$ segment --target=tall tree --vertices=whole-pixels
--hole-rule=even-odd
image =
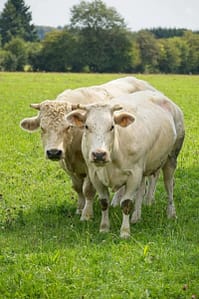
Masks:
[[[71,28],[77,32],[79,36],[79,54],[87,67],[92,71],[97,72],[106,72],[125,71],[129,66],[131,59],[130,55],[131,47],[131,41],[128,39],[126,26],[124,20],[117,12],[114,8],[106,6],[104,2],[100,0],[95,0],[91,2],[81,1],[80,4],[74,6],[71,10],[72,17],[71,18]]]
[[[2,43],[3,45],[8,42],[14,37],[19,37],[25,40],[26,41],[36,41],[37,39],[37,33],[35,27],[31,22],[32,20],[32,16],[30,11],[29,10],[30,7],[26,6],[24,0],[8,0],[5,5],[4,9],[0,15],[0,34],[2,39]]]
[[[149,72],[155,72],[157,71],[158,61],[159,50],[157,42],[153,34],[148,31],[144,30],[142,30],[137,33],[137,42],[139,46],[141,55],[142,65],[142,70],[140,71]]]
[[[71,14],[72,16],[70,20],[71,22],[71,26],[74,28],[82,29],[86,28],[90,28],[94,30],[101,29],[110,29],[118,27],[119,28],[125,28],[126,26],[124,20],[118,13],[115,8],[111,7],[107,7],[105,3],[103,1],[99,0],[95,0],[91,2],[81,1],[78,5],[74,5],[71,10]]]
[[[73,58],[73,52],[76,47],[76,41],[74,36],[67,31],[67,29],[62,30],[64,31],[57,30],[49,32],[45,37],[41,43],[42,47],[40,51],[37,54],[37,58],[34,62],[33,68],[41,70],[50,71],[65,72],[63,71],[71,70],[72,66]]]

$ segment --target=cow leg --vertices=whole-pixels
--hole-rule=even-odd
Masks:
[[[166,163],[163,168],[163,173],[165,188],[167,192],[168,198],[168,203],[167,214],[168,218],[176,218],[176,214],[175,207],[173,199],[174,178],[174,174],[177,164],[177,158],[182,147],[184,139],[184,135],[180,137],[179,137],[176,142],[174,146],[174,148],[171,154],[171,156],[169,156]]]
[[[81,219],[79,220],[83,221],[86,220],[86,221],[91,219],[92,217],[93,219],[93,200],[96,192],[88,176],[84,179],[83,188],[83,192],[85,200],[85,204],[83,209],[82,212]]]
[[[125,192],[125,186],[122,186],[114,195],[111,202],[111,206],[115,207],[119,205],[123,196]]]
[[[80,194],[79,192],[78,197],[77,206],[76,213],[77,215],[81,215],[82,213],[82,211],[84,207],[85,201],[84,197],[82,193]]]
[[[135,206],[134,211],[131,218],[131,223],[133,223],[133,224],[138,222],[141,218],[141,207],[142,203],[145,190],[145,177],[143,177],[140,187],[136,193],[135,198]]]
[[[148,184],[144,200],[144,203],[149,206],[155,201],[155,193],[157,181],[159,177],[160,171],[159,169],[157,172],[156,170],[156,173],[148,177]]]
[[[135,174],[137,175],[130,175],[126,184],[125,193],[122,200],[120,204],[122,209],[123,215],[122,223],[120,231],[120,237],[122,238],[126,238],[130,237],[130,214],[133,206],[133,202],[132,201],[136,193],[136,190],[139,190],[142,180],[144,180],[142,174],[142,170],[141,172],[139,168],[135,169]],[[137,209],[142,203],[142,199],[138,206],[137,200],[141,198],[139,196],[138,199],[136,197],[136,201]]]
[[[78,196],[78,200],[77,205],[76,214],[81,215],[83,209],[85,204],[85,200],[82,190],[83,184],[83,180],[79,178],[72,176],[71,179],[72,177],[73,188],[76,192]]]
[[[100,226],[100,232],[109,232],[110,227],[109,214],[109,199],[106,197],[102,198],[100,198],[100,202],[102,211],[102,216]]]
[[[123,214],[122,224],[121,226],[120,233],[120,237],[123,238],[129,238],[130,236],[130,213],[132,209],[133,204],[131,199],[126,199],[121,202],[121,206]]]
[[[176,218],[176,214],[175,207],[173,199],[173,195],[174,179],[174,174],[176,167],[176,158],[172,157],[169,157],[166,163],[163,168],[163,173],[164,183],[167,194],[168,199],[168,203],[167,214],[168,218]]]

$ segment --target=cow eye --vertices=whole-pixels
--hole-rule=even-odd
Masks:
[[[112,125],[110,129],[111,132],[114,128],[114,125]]]
[[[41,128],[41,132],[44,133],[47,131],[42,127]]]
[[[85,129],[88,130],[88,125],[85,125]]]

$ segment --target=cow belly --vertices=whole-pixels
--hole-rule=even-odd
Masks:
[[[164,155],[157,155],[149,156],[145,165],[144,174],[145,175],[147,176],[153,174],[159,169],[163,167],[167,160],[170,152],[166,151],[165,153],[164,151]]]

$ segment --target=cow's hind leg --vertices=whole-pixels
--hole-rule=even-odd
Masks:
[[[168,205],[167,212],[168,218],[176,218],[176,214],[175,207],[173,199],[174,178],[174,175],[177,164],[177,158],[182,147],[184,139],[184,135],[177,139],[177,140],[174,146],[174,148],[171,154],[168,158],[165,164],[162,169],[163,171],[163,176],[164,180],[165,188],[167,192],[168,200]]]
[[[141,184],[137,192],[136,191],[135,200],[135,206],[134,211],[131,218],[131,223],[133,223],[133,224],[138,222],[141,218],[141,208],[144,194],[145,190],[145,178],[143,177]]]
[[[176,158],[172,157],[168,157],[168,159],[163,168],[163,175],[164,183],[167,194],[168,201],[167,214],[168,218],[176,218],[176,212],[173,197],[174,179],[174,174],[176,167]]]
[[[148,179],[148,185],[146,189],[146,193],[144,199],[144,203],[149,206],[152,205],[152,204],[155,200],[155,193],[157,181],[159,177],[160,171],[159,169],[158,171],[156,171],[153,175],[149,176],[148,175],[147,181]]]
[[[115,207],[120,205],[121,200],[125,192],[125,186],[123,186],[116,192],[115,193],[113,197],[111,202],[111,206]]]

